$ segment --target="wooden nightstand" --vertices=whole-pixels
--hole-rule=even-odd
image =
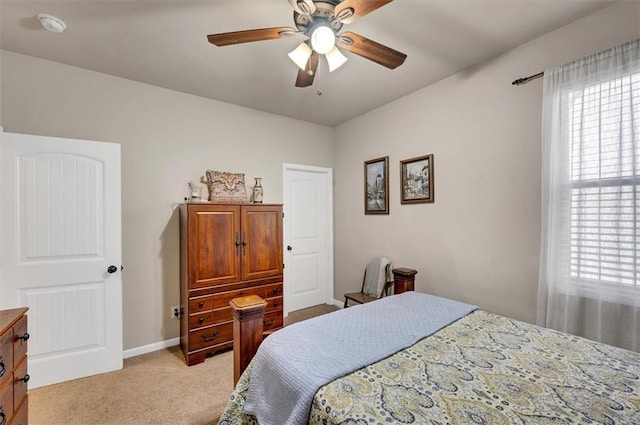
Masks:
[[[403,293],[407,291],[414,291],[414,286],[415,276],[418,272],[416,270],[407,268],[397,268],[392,270],[394,277],[394,294],[399,294]]]

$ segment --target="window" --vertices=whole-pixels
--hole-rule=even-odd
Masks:
[[[567,116],[570,164],[569,176],[570,186],[570,276],[574,281],[634,286],[639,285],[640,269],[638,253],[640,246],[640,72],[567,92]]]
[[[640,350],[640,219],[640,38],[568,64],[544,71],[542,146],[542,220],[540,269],[538,293],[538,324],[632,350]]]

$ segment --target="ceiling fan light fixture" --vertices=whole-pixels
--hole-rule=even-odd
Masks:
[[[329,71],[332,72],[337,69],[341,66],[348,60],[340,51],[335,45],[330,51],[325,54],[329,67]]]
[[[305,70],[308,60],[312,53],[311,49],[306,42],[302,42],[296,49],[288,54],[291,59],[300,69]]]
[[[316,28],[313,32],[311,36],[311,44],[313,48],[317,53],[321,54],[325,54],[331,50],[335,45],[336,38],[333,30],[327,26],[322,25]]]

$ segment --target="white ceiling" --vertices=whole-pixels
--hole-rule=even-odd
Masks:
[[[304,38],[296,37],[220,47],[208,43],[206,34],[268,27],[293,26],[293,12],[288,0],[128,1],[104,0],[62,0],[54,1],[0,0],[1,30],[0,46],[4,49],[192,94],[329,126],[334,126],[499,54],[614,3],[610,0],[397,0],[342,28],[408,54],[404,65],[392,70],[345,51],[349,62],[330,74],[322,57],[313,86],[306,88],[293,87],[298,69],[287,56]],[[66,21],[68,29],[60,35],[44,31],[34,16],[38,13],[52,14]]]

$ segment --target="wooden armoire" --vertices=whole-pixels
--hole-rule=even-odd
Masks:
[[[229,302],[234,298],[250,295],[257,295],[267,300],[264,319],[264,332],[271,332],[283,326],[283,249],[282,204],[232,204],[186,203],[180,205],[181,285],[181,330],[180,335],[181,347],[188,365],[200,364],[206,357],[233,346],[233,317]]]

